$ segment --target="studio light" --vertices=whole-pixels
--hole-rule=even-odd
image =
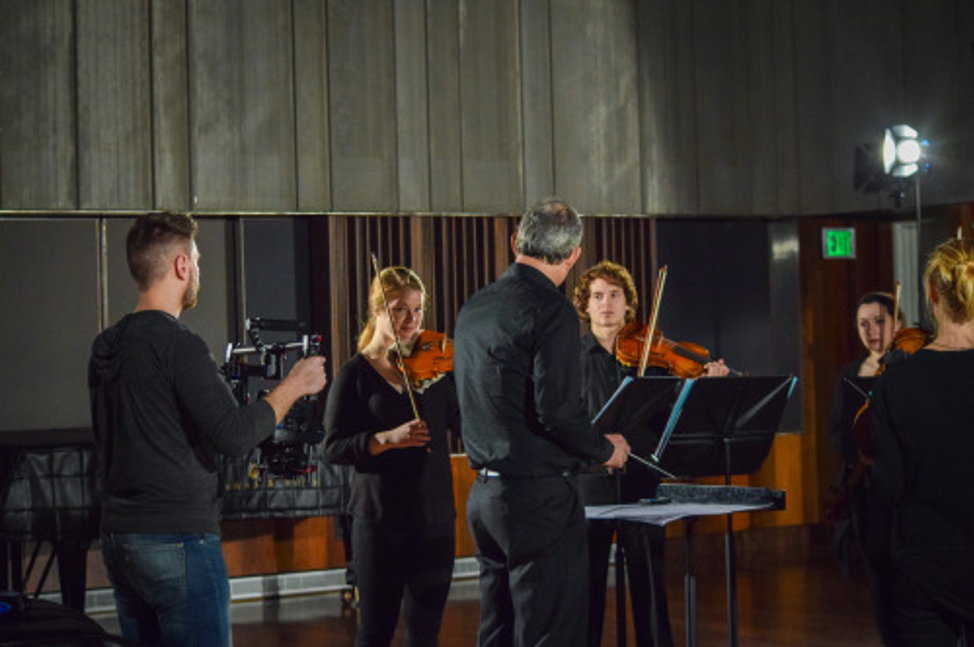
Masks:
[[[908,188],[919,182],[919,177],[929,172],[931,167],[929,159],[929,142],[920,138],[918,131],[907,124],[887,127],[881,140],[859,144],[855,149],[854,180],[854,189],[866,193],[888,192],[899,207],[903,195]]]
[[[882,159],[884,172],[888,175],[895,177],[910,177],[919,171],[925,154],[925,149],[929,146],[928,142],[920,140],[918,132],[913,128],[907,125],[897,125],[886,129],[882,150]]]

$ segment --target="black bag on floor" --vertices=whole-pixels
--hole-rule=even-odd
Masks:
[[[0,647],[135,647],[133,643],[111,635],[92,619],[80,612],[59,604],[44,600],[29,599],[20,594],[2,592],[0,596]]]

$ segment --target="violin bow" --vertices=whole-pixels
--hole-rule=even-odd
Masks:
[[[405,369],[404,356],[400,339],[393,320],[391,311],[383,283],[377,257],[375,253],[371,253],[371,260],[380,289],[383,305],[392,329],[395,343],[394,346],[400,369],[402,374],[405,387],[415,419],[420,419],[412,387]]]
[[[899,304],[901,293],[901,282],[897,279],[895,283],[894,294],[894,309],[892,314],[893,318],[893,323],[894,335],[897,321],[898,323],[899,317]]]
[[[897,325],[899,322],[899,305],[901,294],[901,281],[896,279],[894,290],[894,306],[892,314],[893,319],[891,328],[892,332],[892,336],[887,346],[887,351],[889,351],[893,346],[897,330]]]
[[[648,327],[639,368],[638,376],[643,378],[647,365],[651,347],[656,328],[658,314],[667,272],[667,266],[664,265],[659,269],[654,296],[650,322]]]

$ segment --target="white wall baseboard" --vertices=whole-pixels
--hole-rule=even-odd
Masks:
[[[345,568],[230,578],[231,598],[234,602],[334,592],[338,592],[348,588],[345,579]],[[111,588],[92,589],[86,592],[86,614],[115,613],[113,592]],[[476,559],[472,557],[465,557],[456,559],[454,565],[453,580],[459,580],[479,577],[479,568]],[[42,594],[41,598],[60,603],[60,592]]]

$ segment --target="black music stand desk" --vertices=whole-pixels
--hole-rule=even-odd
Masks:
[[[671,476],[663,470],[655,460],[647,457],[653,454],[658,445],[659,435],[654,427],[665,426],[665,419],[670,416],[684,389],[684,381],[680,378],[668,376],[632,377],[627,376],[592,421],[593,428],[601,434],[616,433],[625,437],[631,448],[630,456],[637,464],[628,469],[651,469],[665,476]],[[625,553],[622,542],[616,541],[615,572],[617,589],[624,591],[626,586]],[[625,643],[626,625],[626,612],[625,595],[617,595],[616,611],[617,633],[621,645]],[[616,472],[616,504],[621,502],[621,474]]]
[[[586,517],[590,520],[624,520],[663,526],[678,520],[685,521],[686,565],[684,591],[684,600],[686,623],[686,647],[696,647],[697,641],[696,572],[695,574],[693,531],[695,521],[704,516],[723,515],[729,516],[735,513],[785,509],[785,496],[784,491],[753,487],[676,484],[662,483],[658,489],[658,497],[669,499],[667,503],[649,504],[640,503],[596,506],[586,506]],[[731,562],[724,561],[730,579],[736,576]],[[731,637],[736,633],[735,620],[731,618],[729,630]],[[617,598],[624,597],[625,593],[620,591],[617,581]]]
[[[731,475],[751,473],[759,469],[770,451],[786,405],[798,380],[794,376],[748,376],[736,378],[717,379],[711,378],[682,380],[670,387],[671,409],[655,450],[646,462],[665,475],[683,477],[724,476],[725,486],[730,486]],[[735,560],[732,515],[734,511],[726,512],[725,552],[730,646],[737,646],[736,613]],[[696,645],[694,580],[688,575],[687,602],[688,606],[687,645]],[[646,407],[637,404],[634,410],[619,412],[619,420],[641,419],[644,425],[649,418],[637,413]],[[689,515],[687,536],[690,541],[693,515]],[[640,378],[637,383],[655,379]],[[626,422],[618,423],[621,429],[626,427]],[[610,404],[621,394],[617,391]],[[671,492],[661,485],[661,491]]]

